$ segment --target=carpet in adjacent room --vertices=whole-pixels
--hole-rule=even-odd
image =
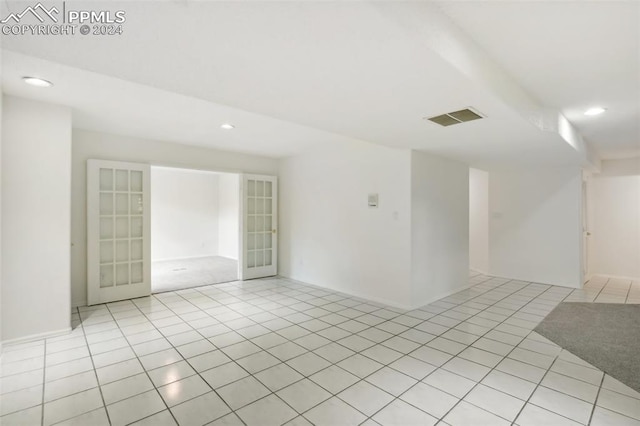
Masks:
[[[534,329],[538,333],[582,359],[605,372],[633,389],[640,391],[640,304],[575,303],[561,303]]]

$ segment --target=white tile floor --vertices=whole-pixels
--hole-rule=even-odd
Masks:
[[[0,375],[0,421],[1,425],[127,425],[235,425],[351,425],[576,425],[640,425],[640,395],[530,330],[561,300],[638,301],[638,284],[596,278],[581,291],[477,275],[469,278],[474,287],[419,309],[407,312],[284,279],[261,280],[197,288],[78,310],[73,315],[75,330],[69,335],[5,348]]]

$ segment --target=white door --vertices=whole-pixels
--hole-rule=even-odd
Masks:
[[[151,291],[150,237],[150,165],[143,164],[96,160],[87,160],[87,208],[88,304],[91,305],[150,295]]]
[[[241,261],[239,267],[240,277],[243,280],[277,275],[277,177],[271,176],[249,175],[243,175],[242,183],[241,212]]]

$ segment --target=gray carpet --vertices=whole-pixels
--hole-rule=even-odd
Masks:
[[[235,281],[238,279],[238,261],[220,256],[209,256],[211,257],[192,258],[152,262],[152,292],[155,293],[167,291],[171,291],[200,286]]]
[[[535,328],[536,332],[630,387],[640,392],[640,305],[635,304],[575,303],[561,303]]]

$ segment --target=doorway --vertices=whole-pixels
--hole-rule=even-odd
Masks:
[[[238,280],[239,240],[240,178],[238,174],[165,167],[151,166],[151,289],[153,293],[177,290]]]
[[[147,164],[89,159],[87,163],[87,288],[88,304],[93,305],[149,295],[153,292],[170,291],[225,282],[273,276],[277,274],[278,236],[278,181],[276,176],[240,174],[155,166]]]

